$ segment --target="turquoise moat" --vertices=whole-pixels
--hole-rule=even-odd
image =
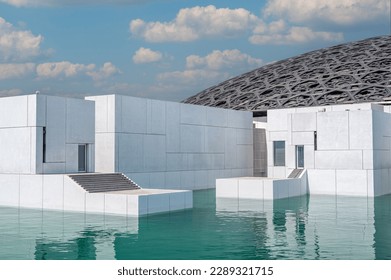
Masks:
[[[260,259],[368,259],[391,259],[391,196],[372,198],[333,196],[305,196],[262,203],[255,200],[215,199],[215,190],[194,191],[194,209],[136,218],[129,218],[118,216],[85,214],[4,207],[0,207],[0,259],[73,259],[118,259],[161,260],[184,259],[192,260],[213,259],[247,260]]]

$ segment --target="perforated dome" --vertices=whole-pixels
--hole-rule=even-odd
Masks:
[[[342,104],[383,101],[391,98],[391,36],[382,36],[335,46],[314,51],[291,58],[266,65],[262,67],[228,80],[216,86],[211,87],[181,102],[187,103],[233,109],[251,111],[258,113],[264,112],[268,109]]]

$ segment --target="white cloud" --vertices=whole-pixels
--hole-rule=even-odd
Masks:
[[[0,0],[0,3],[5,3],[13,6],[20,7],[27,7],[50,6],[60,6],[79,5],[94,4],[92,5],[99,4],[108,4],[106,3],[115,4],[134,4],[147,1],[143,0],[110,0],[112,1],[104,0]]]
[[[72,77],[77,75],[81,73],[85,73],[91,71],[95,68],[94,64],[85,65],[83,64],[76,64],[66,61],[60,62],[44,63],[38,65],[36,70],[38,78],[49,78],[68,77]]]
[[[160,52],[154,51],[148,48],[144,48],[142,47],[138,49],[133,56],[133,62],[137,64],[147,63],[156,62],[161,60],[163,56],[162,55]]]
[[[0,59],[7,60],[19,60],[28,59],[32,57],[36,56],[40,54],[40,45],[44,38],[40,35],[34,36],[31,31],[19,30],[10,23],[6,22],[1,16],[0,18]]]
[[[205,69],[188,69],[183,71],[177,71],[161,73],[157,76],[159,81],[173,82],[181,84],[191,84],[189,85],[199,84],[202,80],[202,83],[213,81],[217,79],[222,79],[230,77],[227,73],[223,73],[216,71]]]
[[[226,37],[231,37],[240,35],[263,24],[262,20],[247,10],[242,8],[237,9],[221,8],[217,8],[212,5],[204,7],[196,6],[196,7],[181,9],[177,14],[175,19],[169,22],[146,22],[140,19],[135,19],[130,22],[130,30],[133,35],[143,37],[146,41],[153,42],[180,41],[184,42],[193,41],[205,37],[211,37],[215,36]]]
[[[269,0],[263,13],[267,16],[275,16],[287,19],[292,22],[298,22],[323,21],[332,22],[338,24],[348,25],[360,22],[365,22],[375,20],[379,17],[386,17],[389,13],[389,0],[310,0]]]
[[[249,41],[254,44],[273,44],[277,45],[286,44],[300,44],[309,42],[314,41],[343,41],[343,35],[342,33],[315,31],[307,27],[302,27],[294,26],[289,28],[285,31],[280,30],[278,34],[272,31],[274,30],[267,31],[263,34],[255,34],[249,38]]]
[[[107,62],[103,64],[103,66],[97,71],[88,71],[87,74],[88,76],[92,77],[93,80],[97,81],[101,81],[121,72],[117,67],[110,62]]]
[[[25,75],[33,73],[35,69],[35,64],[33,63],[23,63],[19,64],[0,64],[0,80],[10,79],[15,78],[19,78],[25,76]]]
[[[96,70],[96,64],[84,64],[72,63],[68,61],[63,61],[61,62],[52,62],[40,64],[36,67],[36,73],[37,77],[41,79],[58,78],[67,78],[81,76],[85,75],[91,77],[94,81],[98,81],[100,82],[116,74],[121,72],[117,67],[110,62],[103,63],[103,66]]]
[[[199,68],[201,67],[213,70],[227,69],[232,68],[238,69],[245,68],[249,69],[250,68],[260,66],[263,60],[254,58],[247,54],[243,53],[236,49],[232,50],[223,50],[225,51],[216,50],[204,57],[202,57],[195,55],[188,56],[186,59],[187,68],[193,69],[194,68]]]
[[[263,60],[254,58],[247,54],[243,53],[236,49],[232,50],[223,50],[225,51],[216,50],[209,54],[203,57],[196,55],[191,55],[186,58],[186,69],[183,71],[165,72],[158,75],[159,82],[194,85],[201,85],[205,86],[220,81],[227,79],[232,76],[242,72],[250,70],[260,66]]]

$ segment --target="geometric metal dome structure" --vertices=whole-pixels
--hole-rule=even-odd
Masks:
[[[391,36],[382,36],[339,45],[310,52],[291,58],[269,64],[221,83],[216,86],[211,87],[183,101],[185,103],[240,110],[253,111],[255,116],[265,114],[267,109],[317,106],[326,105],[371,102],[391,101]]]

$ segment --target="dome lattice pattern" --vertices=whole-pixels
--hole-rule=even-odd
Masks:
[[[391,36],[383,36],[322,49],[270,64],[228,80],[218,85],[205,90],[183,101],[185,103],[258,112],[264,112],[268,109],[296,107],[301,107],[383,101],[391,99]]]

